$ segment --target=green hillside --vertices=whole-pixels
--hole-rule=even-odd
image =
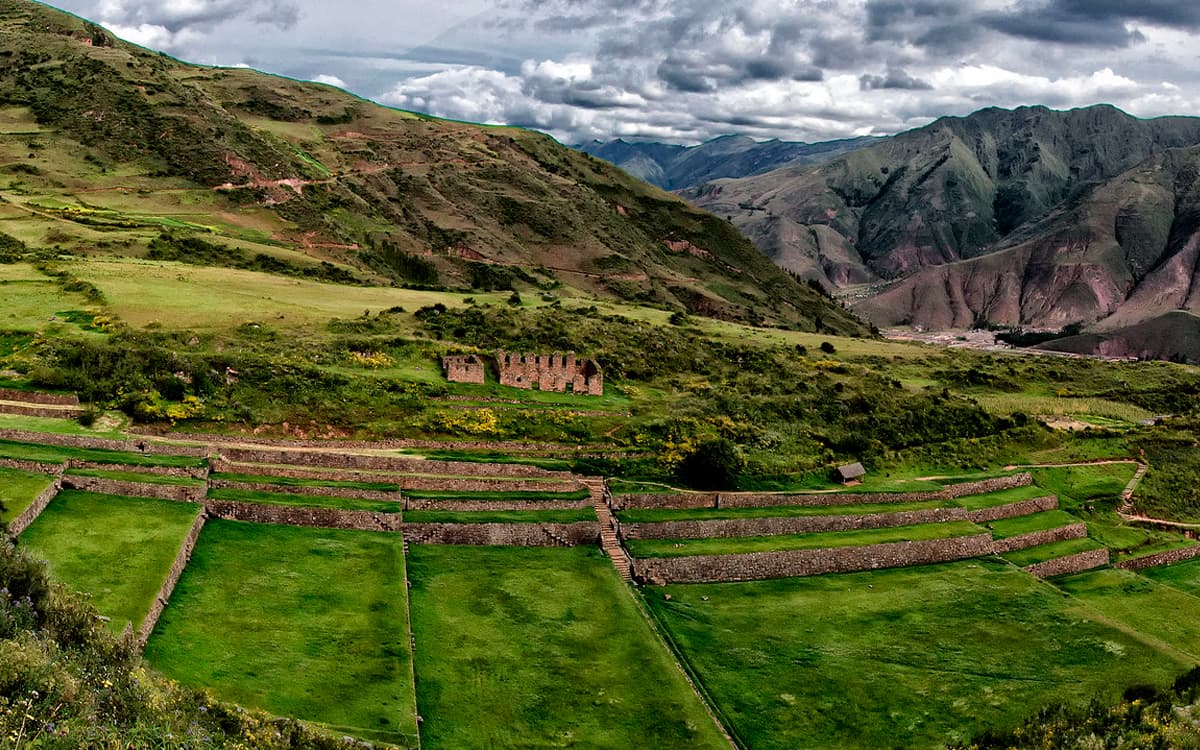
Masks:
[[[530,131],[449,122],[380,107],[332,88],[274,77],[248,70],[195,67],[123,42],[95,25],[25,0],[2,0],[0,9],[0,230],[34,248],[78,255],[123,255],[254,269],[345,283],[487,290],[538,290],[562,296],[597,295],[723,318],[850,333],[864,330],[854,318],[776,268],[728,224],[601,162]]]

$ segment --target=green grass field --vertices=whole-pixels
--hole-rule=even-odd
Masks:
[[[247,483],[261,483],[278,485],[288,487],[326,487],[386,492],[395,492],[400,490],[399,485],[392,483],[357,481],[339,481],[329,480],[232,473],[213,473],[210,478],[214,480],[220,480]]]
[[[1020,517],[991,522],[985,525],[992,531],[994,538],[1008,538],[1034,532],[1052,529],[1077,523],[1078,519],[1070,514],[1060,510],[1042,512]]]
[[[663,750],[727,747],[642,616],[608,560],[596,549],[536,549],[417,546],[410,549],[418,696],[423,719],[423,746],[430,749],[562,747]]]
[[[366,511],[378,513],[400,513],[403,507],[400,502],[376,501],[351,498],[300,495],[252,490],[222,489],[209,490],[208,497],[213,499],[287,507],[324,508],[352,511]]]
[[[53,478],[48,475],[0,468],[0,524],[7,524],[11,522],[27,509],[37,497],[53,483]]]
[[[90,594],[100,613],[111,618],[111,629],[117,634],[130,622],[135,629],[140,626],[167,576],[173,561],[200,509],[195,505],[150,499],[128,498],[68,491],[59,494],[33,525],[20,536],[20,543],[35,557],[47,561],[53,578],[71,588]]]
[[[633,556],[639,558],[663,558],[688,556],[733,554],[757,552],[831,548],[947,538],[983,533],[984,528],[968,522],[948,522],[889,528],[774,536],[680,540],[636,539],[628,541],[627,546]]]
[[[1102,549],[1103,545],[1089,538],[1081,538],[1062,541],[1019,550],[1002,555],[1003,559],[1018,567],[1025,567],[1054,559],[1092,550]]]
[[[205,486],[205,481],[187,477],[180,477],[122,471],[114,471],[98,469],[73,469],[66,472],[66,476],[90,477],[142,483],[176,486],[201,487]]]
[[[205,464],[205,459],[180,456],[160,455],[147,455],[95,449],[88,449],[16,442],[0,440],[0,457],[13,459],[52,463],[62,463],[71,459],[101,463],[109,463],[142,466],[199,467]]]
[[[890,503],[837,506],[782,506],[759,508],[713,508],[672,510],[668,509],[636,509],[619,511],[618,515],[623,522],[636,523],[656,523],[660,522],[769,518],[785,518],[830,515],[860,515],[890,513],[953,507],[953,501],[931,501],[908,503]]]
[[[1125,627],[1138,631],[1147,642],[1159,644],[1183,654],[1194,662],[1200,662],[1200,597],[1171,586],[1160,584],[1146,577],[1133,572],[1115,569],[1103,569],[1080,574],[1055,581],[1058,587],[1104,616]]]
[[[1172,565],[1155,567],[1144,570],[1141,574],[1159,583],[1189,594],[1200,597],[1200,560],[1193,560]]]
[[[186,684],[207,687],[224,699],[335,727],[339,731],[411,745],[416,725],[406,622],[405,566],[400,535],[294,528],[213,520],[207,525],[190,563],[145,652],[154,667]]]
[[[1129,683],[1166,684],[1192,664],[1177,652],[1164,653],[1088,614],[1089,610],[1025,574],[993,559],[938,566],[752,583],[675,586],[645,589],[647,602],[711,694],[727,722],[750,750],[781,750],[853,748],[937,748],[950,741],[963,741],[985,728],[1009,727],[1051,702],[1083,703],[1095,696],[1115,699]]]

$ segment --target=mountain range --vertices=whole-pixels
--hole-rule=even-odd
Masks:
[[[695,146],[686,146],[653,142],[629,142],[621,139],[605,142],[597,141],[577,146],[578,149],[612,163],[638,178],[668,190],[678,190],[722,178],[736,178],[757,175],[786,166],[818,164],[877,140],[874,136],[815,143],[791,142],[777,140],[757,141],[747,136],[730,135],[716,138]]]
[[[249,70],[197,67],[122,41],[95,24],[26,0],[0,0],[0,200],[6,204],[4,230],[34,249],[53,246],[60,252],[81,255],[121,254],[208,263],[294,268],[362,284],[403,284],[452,289],[524,289],[560,295],[583,294],[729,319],[859,334],[867,328],[844,310],[773,264],[731,225],[610,165],[529,130],[452,122],[378,106],[330,86],[294,81]]]
[[[748,178],[713,180],[681,192],[697,205],[729,219],[782,267],[841,292],[856,310],[881,327],[901,325],[941,330],[986,325],[1048,330],[1078,324],[1109,342],[1106,349],[1130,356],[1174,356],[1169,343],[1118,334],[1179,311],[1200,313],[1200,118],[1138,119],[1107,105],[1062,112],[1040,107],[983,110],[966,117],[954,117],[862,147],[819,165],[791,166]],[[1180,319],[1175,315],[1169,324],[1151,326],[1155,331],[1179,330]]]

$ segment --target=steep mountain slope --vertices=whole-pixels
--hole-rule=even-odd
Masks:
[[[1015,232],[998,252],[923,270],[859,304],[859,308],[883,325],[911,323],[936,328],[963,328],[982,321],[1000,325],[1057,328],[1073,323],[1094,324],[1097,332],[1111,332],[1163,316],[1175,310],[1200,311],[1200,147],[1169,150],[1078,196],[1043,220]],[[1154,350],[1156,343],[1145,342],[1143,346]]]
[[[597,141],[579,146],[580,150],[615,164],[634,176],[669,190],[678,190],[722,178],[736,178],[761,174],[785,166],[818,164],[874,142],[877,138],[865,137],[817,143],[790,142],[775,140],[760,142],[745,136],[723,136],[693,147],[688,147],[650,142]]]
[[[286,80],[247,70],[198,68],[120,41],[95,25],[26,0],[0,0],[0,197],[5,231],[34,249],[51,245],[76,254],[120,254],[259,268],[362,283],[411,283],[458,288],[539,288],[561,294],[586,293],[683,309],[700,314],[854,333],[864,329],[852,316],[781,271],[725,222],[539,133],[443,121],[379,107],[329,87]]]
[[[1141,121],[1106,105],[1064,112],[1033,106],[1012,111],[989,108],[965,118],[944,118],[924,128],[898,135],[816,167],[790,167],[742,180],[719,180],[684,192],[695,203],[731,220],[782,266],[830,285],[844,286],[905,277],[931,267],[986,255],[1029,239],[1031,226],[1102,182],[1118,176],[1163,150],[1200,144],[1200,119],[1175,117]],[[1057,305],[1055,286],[1036,286],[1029,291],[1051,306]],[[951,298],[964,293],[953,271],[946,270]],[[1105,283],[1120,289],[1128,280],[1114,277]],[[912,323],[935,324],[915,311]],[[1060,273],[1046,276],[1057,286],[1065,283]]]

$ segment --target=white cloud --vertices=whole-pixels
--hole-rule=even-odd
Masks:
[[[313,82],[325,84],[345,89],[348,85],[340,78],[334,75],[320,74],[315,76],[311,79]]]

